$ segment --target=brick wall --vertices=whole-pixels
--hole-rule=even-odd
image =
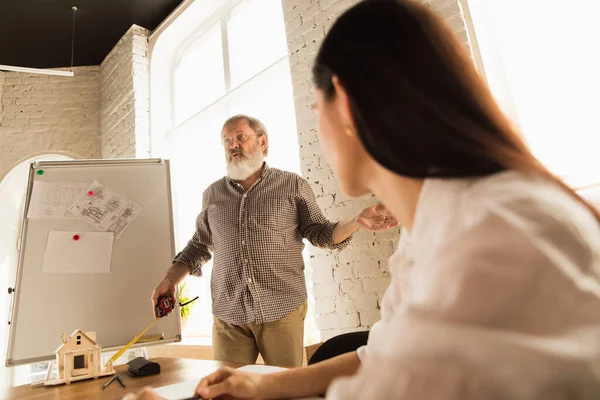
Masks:
[[[341,252],[337,253],[311,248],[311,258],[308,267],[312,269],[312,275],[316,317],[322,340],[347,331],[367,329],[380,318],[379,307],[383,294],[389,283],[389,275],[387,271],[387,260],[394,250],[400,231],[395,229],[382,234],[363,232],[357,234],[349,247]],[[321,152],[316,134],[317,120],[311,106],[314,100],[310,69],[320,42],[339,14],[358,1],[354,0],[282,0],[290,58],[290,63],[294,93],[302,172],[314,189],[319,204],[330,220],[339,220],[357,213],[364,207],[373,203],[373,198],[350,199],[342,193],[327,162]],[[431,0],[425,2],[445,18],[464,44],[469,45],[464,22],[458,0]]]
[[[101,101],[100,120],[103,158],[146,158],[150,156],[149,97],[149,76],[148,39],[149,31],[134,24],[115,46],[111,52],[105,59],[101,65]]]
[[[100,158],[99,114],[100,94],[100,67],[74,67],[75,77],[67,77],[9,72],[0,72],[0,178],[19,162],[39,154],[58,153],[81,158]]]
[[[10,72],[0,72],[0,179],[18,162],[40,154],[53,153],[65,154],[77,158],[142,158],[150,156],[148,31],[134,24],[116,45],[100,66],[74,67],[75,77],[66,77]]]

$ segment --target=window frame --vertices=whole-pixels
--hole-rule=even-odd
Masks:
[[[160,88],[156,93],[164,93],[168,95],[161,98],[155,97],[151,98],[153,108],[158,106],[157,114],[152,115],[154,135],[160,136],[152,139],[158,145],[153,147],[153,156],[169,157],[173,155],[175,150],[172,146],[172,134],[176,135],[179,130],[185,131],[198,117],[202,118],[202,114],[222,101],[227,101],[228,96],[236,96],[237,90],[242,90],[255,79],[275,68],[283,62],[287,64],[291,71],[289,60],[290,55],[288,49],[277,58],[273,57],[272,62],[238,82],[232,87],[230,63],[232,58],[230,52],[228,23],[235,7],[248,0],[222,0],[209,12],[204,13],[195,20],[202,21],[191,29],[186,29],[185,33],[168,33],[166,42],[160,44],[164,61],[157,59],[151,60],[151,81]],[[177,106],[175,83],[176,68],[196,41],[216,23],[221,23],[221,48],[223,58],[225,90],[224,94],[202,108],[195,111],[183,120],[177,122],[175,110]],[[305,342],[310,344],[319,340],[319,334],[314,316],[314,308],[310,306],[311,299],[309,298],[309,310],[305,326]],[[205,335],[195,331],[190,331],[184,337],[184,341],[195,342],[206,339]],[[161,34],[150,38],[151,50],[158,49]],[[311,294],[312,278],[309,273],[306,277],[307,291]],[[308,252],[304,257],[308,272],[312,272],[308,260]],[[295,106],[292,87],[292,101],[293,112],[295,118]],[[283,24],[285,29],[285,11],[280,3],[283,13]],[[175,220],[177,220],[177,206],[174,206]],[[282,39],[287,43],[287,36]],[[181,25],[176,29],[181,31]],[[201,279],[208,278],[204,275]],[[152,76],[153,70],[156,75]]]
[[[228,95],[232,90],[231,86],[230,59],[228,40],[228,24],[231,10],[246,0],[228,0],[214,13],[203,22],[176,50],[171,63],[170,68],[169,85],[171,102],[170,103],[170,130],[173,130],[180,126],[184,125],[187,121],[211,106],[222,98]],[[176,98],[174,80],[175,82],[175,71],[182,59],[193,44],[207,32],[217,21],[221,29],[221,49],[223,60],[223,71],[225,86],[225,92],[223,96],[216,99],[205,107],[196,111],[191,115],[185,119],[177,123],[175,119]]]

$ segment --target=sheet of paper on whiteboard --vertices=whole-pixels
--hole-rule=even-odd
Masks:
[[[203,376],[207,375],[214,371],[203,371],[203,375],[198,377],[197,379],[188,380],[175,384],[173,384],[157,388],[156,392],[163,400],[177,400],[190,397],[193,395],[196,387]],[[247,365],[238,369],[248,372],[266,374],[285,370],[285,368],[261,365]],[[322,397],[307,397],[296,400],[322,400]]]
[[[33,185],[32,193],[28,210],[27,217],[31,219],[48,219],[71,218],[77,218],[67,210],[84,195],[90,183],[60,183],[39,181],[35,181]]]
[[[69,209],[71,213],[85,220],[94,226],[104,231],[113,232],[117,239],[132,222],[137,215],[141,212],[142,208],[138,205],[118,194],[96,181],[94,181],[91,186],[87,189],[86,194]]]
[[[42,273],[109,273],[111,263],[114,235],[112,232],[78,232],[50,231],[48,237],[42,268]]]

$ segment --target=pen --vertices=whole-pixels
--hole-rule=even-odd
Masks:
[[[117,374],[116,377],[116,378],[122,387],[125,388],[126,386],[124,382],[122,380]]]
[[[117,379],[117,375],[114,376],[102,386],[102,389],[105,389],[110,383],[116,379]]]

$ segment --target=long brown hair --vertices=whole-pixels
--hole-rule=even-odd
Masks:
[[[600,212],[554,175],[536,159],[499,107],[486,84],[477,71],[467,52],[444,21],[427,7],[412,0],[365,0],[352,7],[338,18],[322,43],[313,68],[314,85],[330,100],[336,93],[331,78],[336,75],[349,94],[354,121],[361,141],[372,157],[385,167],[401,175],[421,178],[434,177],[457,178],[483,176],[506,170],[516,170],[545,177],[557,183],[588,208],[600,223]]]

